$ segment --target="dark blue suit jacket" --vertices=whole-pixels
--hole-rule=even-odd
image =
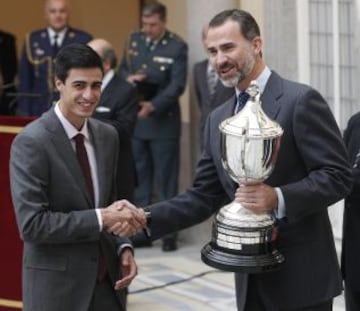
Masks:
[[[54,57],[50,39],[46,28],[29,33],[26,37],[22,52],[19,71],[19,87],[18,114],[28,116],[38,116],[49,109],[53,102],[58,100],[58,93],[54,91],[53,72],[53,61]],[[73,28],[69,28],[66,33],[61,47],[65,46],[72,43],[86,43],[93,39],[91,35],[83,31]]]
[[[278,122],[284,130],[279,153],[275,168],[271,176],[265,183],[281,189],[285,200],[286,218],[279,220],[277,248],[285,257],[285,262],[280,270],[254,275],[259,292],[266,302],[267,310],[291,309],[314,305],[328,300],[340,294],[342,289],[341,277],[332,232],[327,210],[328,206],[346,196],[350,191],[352,180],[346,152],[338,127],[328,106],[319,93],[310,87],[283,79],[273,71],[261,97],[263,109],[268,116]],[[192,187],[174,198],[151,206],[152,210],[152,235],[154,239],[168,233],[189,227],[208,218],[220,208],[224,202],[228,202],[234,198],[236,185],[224,170],[221,161],[219,124],[233,114],[235,101],[235,96],[210,114],[206,125],[204,151],[197,167],[195,179]],[[248,273],[236,273],[236,290],[238,310],[243,310],[246,294]]]
[[[134,137],[142,139],[171,138],[178,138],[180,135],[181,123],[181,119],[179,103],[179,98],[185,89],[187,73],[187,62],[188,58],[187,53],[188,49],[186,44],[182,39],[172,32],[166,31],[164,35],[153,50],[149,50],[146,44],[146,39],[143,32],[135,32],[131,34],[126,46],[121,64],[118,72],[126,79],[129,75],[137,73],[145,73],[147,77],[145,82],[154,86],[155,94],[149,94],[151,98],[150,100],[156,109],[146,119],[138,119],[135,130]]]
[[[11,34],[0,30],[0,74],[2,77],[2,83],[7,86],[3,89],[3,85],[0,85],[0,114],[9,114],[12,112],[12,108],[10,104],[15,101],[13,97],[7,96],[7,93],[13,93],[17,90],[14,85],[11,85],[14,81],[17,71],[17,57],[16,52],[15,37]]]
[[[113,125],[116,129],[119,136],[119,144],[118,171],[117,178],[118,186],[117,199],[123,199],[125,198],[131,201],[133,200],[133,194],[136,183],[136,172],[135,165],[132,153],[132,146],[131,141],[136,121],[138,109],[138,103],[135,89],[131,84],[124,80],[116,74],[102,92],[99,103],[93,115],[93,117]]]
[[[344,140],[348,150],[354,179],[352,191],[345,201],[344,218],[343,222],[342,257],[342,267],[343,277],[348,288],[354,291],[360,292],[360,267],[359,269],[360,255],[359,247],[360,239],[360,159],[360,113],[353,115],[350,119],[344,134]]]

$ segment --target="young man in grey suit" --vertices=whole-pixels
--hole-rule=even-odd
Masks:
[[[236,98],[234,97],[220,106],[210,114],[205,129],[204,151],[198,165],[193,186],[183,193],[170,200],[150,206],[149,210],[152,214],[151,231],[153,240],[166,233],[185,228],[200,222],[209,217],[223,205],[233,199],[236,190],[236,201],[255,213],[262,212],[274,213],[278,220],[278,237],[276,247],[285,257],[285,261],[279,269],[260,274],[252,274],[241,272],[235,274],[237,304],[238,310],[286,310],[331,311],[333,298],[342,292],[341,278],[328,211],[328,206],[345,197],[351,189],[352,178],[345,147],[339,130],[330,109],[321,95],[311,87],[281,78],[278,74],[268,68],[262,58],[262,41],[259,28],[254,18],[247,12],[240,10],[227,10],[216,15],[210,22],[207,37],[207,49],[209,53],[209,59],[223,83],[235,87],[238,94],[246,90],[252,80],[256,80],[260,88],[262,107],[267,115],[278,122],[284,130],[275,168],[272,174],[265,182],[258,184],[243,184],[238,188],[224,169],[221,161],[219,124],[235,113]]]
[[[58,54],[55,71],[55,85],[60,94],[60,99],[55,107],[27,126],[15,139],[11,148],[10,171],[12,197],[21,238],[24,240],[23,274],[23,311],[54,311],[75,310],[80,311],[125,310],[123,289],[128,286],[136,274],[137,269],[131,246],[127,238],[116,237],[115,234],[130,235],[136,233],[130,226],[139,226],[141,222],[138,211],[123,209],[120,202],[111,203],[116,199],[116,182],[118,143],[118,137],[115,129],[111,126],[90,118],[99,100],[103,75],[102,63],[98,55],[88,46],[81,44],[73,44],[62,49]]]

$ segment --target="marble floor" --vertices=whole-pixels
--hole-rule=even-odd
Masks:
[[[128,297],[128,311],[141,311],[146,310],[169,311],[236,311],[233,281],[233,274],[216,270],[202,263],[200,256],[200,252],[202,245],[181,245],[177,251],[165,253],[161,251],[161,246],[160,242],[155,242],[152,248],[136,248],[136,256],[139,268],[138,275],[129,289],[130,293]],[[345,311],[343,297],[341,296],[335,299],[333,311]]]

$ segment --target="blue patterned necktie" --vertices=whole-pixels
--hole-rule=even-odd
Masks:
[[[238,99],[237,104],[235,110],[235,114],[236,114],[241,111],[241,110],[245,105],[250,96],[247,92],[241,91],[239,95],[238,94]]]

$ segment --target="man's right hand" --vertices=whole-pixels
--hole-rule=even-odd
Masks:
[[[106,231],[115,235],[126,237],[131,236],[135,234],[146,226],[146,217],[141,209],[137,209],[134,205],[129,202],[125,200],[117,201],[105,208],[101,209],[101,213],[103,222],[103,226]]]
[[[146,77],[146,75],[144,74],[132,74],[134,75],[129,75],[126,80],[132,84],[135,84],[136,82],[140,82],[144,80]]]

